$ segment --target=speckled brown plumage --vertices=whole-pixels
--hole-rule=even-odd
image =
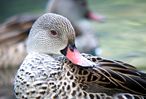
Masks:
[[[30,59],[29,57],[29,62],[25,63],[26,59],[22,65],[24,68],[19,69],[19,73],[16,77],[17,81],[16,79],[17,86],[15,86],[16,94],[16,96],[20,98],[27,97],[28,99],[33,98],[42,97],[37,99],[39,99],[43,98],[48,99],[48,98],[55,99],[105,99],[112,99],[118,97],[140,97],[138,98],[133,98],[136,99],[143,99],[143,95],[146,95],[145,92],[146,92],[145,88],[146,84],[145,76],[146,74],[139,72],[137,70],[130,66],[122,64],[119,62],[116,63],[113,61],[111,61],[105,65],[103,65],[103,62],[108,62],[103,59],[98,57],[83,54],[83,55],[88,57],[88,59],[96,61],[97,64],[101,64],[100,67],[88,68],[84,68],[73,64],[64,57],[60,57],[51,62],[47,55],[41,55],[35,54],[35,59]],[[134,74],[129,72],[126,74],[119,71],[123,70],[127,71],[126,69],[130,69],[130,68],[133,70],[127,70],[130,71],[135,72]],[[32,67],[35,62],[37,66],[37,63],[41,64],[41,66],[39,67]],[[116,65],[120,67],[111,67],[107,64],[114,64],[113,66],[115,66]],[[30,69],[27,69],[26,64],[30,64]],[[23,77],[27,76],[27,79]],[[122,98],[123,99],[129,99],[127,98]],[[121,99],[121,98],[117,98],[117,99]],[[50,67],[48,66],[51,65]],[[54,68],[49,68],[52,67]],[[135,87],[132,86],[134,85]]]

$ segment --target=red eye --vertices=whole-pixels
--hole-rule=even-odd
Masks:
[[[56,35],[59,33],[55,32],[57,31],[51,30],[51,34],[55,36]]]

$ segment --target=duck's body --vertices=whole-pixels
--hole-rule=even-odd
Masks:
[[[121,99],[129,99],[128,97],[136,99],[138,98],[135,97],[140,97],[137,99],[143,99],[143,95],[146,95],[146,81],[144,76],[146,75],[142,75],[143,73],[138,72],[134,67],[130,66],[129,66],[124,63],[108,60],[103,59],[98,57],[84,54],[84,56],[92,61],[93,61],[101,66],[102,67],[88,68],[84,68],[73,64],[64,57],[60,57],[54,58],[52,56],[44,54],[35,53],[31,53],[26,56],[25,60],[22,64],[17,73],[18,74],[15,79],[16,79],[14,88],[18,99],[22,98],[37,99],[49,99],[47,98],[54,99],[112,99],[120,96],[123,97],[127,97]],[[113,66],[109,66],[111,65],[115,65]],[[125,72],[128,71],[127,73]],[[119,99],[121,98],[116,98]]]
[[[20,42],[16,44],[12,44],[11,46],[1,46],[0,51],[1,56],[0,57],[1,62],[0,63],[0,69],[8,69],[13,68],[13,69],[20,65],[27,54],[26,51],[26,46],[24,42]]]
[[[24,60],[17,73],[15,77],[14,84],[14,88],[16,96],[19,99],[23,98],[27,99],[143,99],[146,95],[146,74],[138,71],[136,68],[128,64],[118,61],[113,61],[101,58],[96,56],[86,55],[81,55],[78,51],[75,46],[75,35],[74,30],[69,20],[62,16],[55,14],[49,13],[40,17],[33,25],[28,38],[27,45],[28,54]],[[54,55],[61,53],[67,57],[53,57]]]
[[[0,25],[0,57],[1,55],[0,60],[1,60],[0,64],[0,68],[15,68],[19,66],[20,65],[27,54],[26,50],[26,46],[25,41],[28,36],[30,29],[33,23],[39,16],[33,15],[20,15],[18,16],[14,16],[9,19],[4,23]]]

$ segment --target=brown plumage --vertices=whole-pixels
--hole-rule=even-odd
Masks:
[[[15,67],[17,67],[22,61],[26,55],[25,39],[26,39],[29,33],[30,28],[35,20],[40,16],[35,17],[37,16],[35,15],[21,15],[17,16],[14,16],[9,19],[4,23],[0,25],[0,54],[1,58],[0,56],[1,61],[0,64],[0,68]]]

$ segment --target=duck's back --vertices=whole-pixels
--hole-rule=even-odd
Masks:
[[[83,54],[85,57],[94,62],[98,65],[94,67],[89,67],[85,68],[80,66],[74,65],[69,61],[67,59],[66,62],[65,62],[68,69],[68,71],[72,72],[75,77],[77,82],[85,92],[90,93],[104,93],[111,96],[114,96],[118,94],[120,95],[124,95],[121,93],[126,93],[130,94],[134,96],[134,95],[138,96],[137,95],[141,97],[146,96],[146,74],[137,70],[136,68],[128,64],[124,63],[120,61],[113,61],[105,59],[96,56],[86,55],[88,54]]]

